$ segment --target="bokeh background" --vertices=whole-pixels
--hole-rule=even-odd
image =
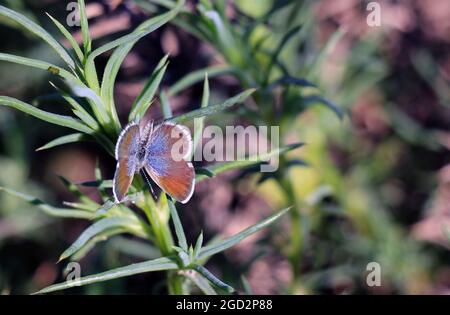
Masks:
[[[300,19],[310,15],[312,25],[301,41],[292,40],[280,58],[290,67],[299,67],[313,57],[315,48],[323,46],[337,32],[342,33],[308,79],[318,84],[325,96],[346,111],[345,117],[340,121],[327,107],[314,106],[294,116],[287,126],[286,141],[304,141],[307,145],[291,153],[298,163],[288,169],[296,198],[301,201],[301,242],[298,265],[294,268],[283,253],[288,244],[272,231],[262,232],[208,262],[209,269],[236,286],[243,274],[255,294],[450,294],[450,158],[450,2],[446,0],[381,0],[381,27],[367,26],[367,0],[321,0],[300,7],[305,1],[293,1],[274,16],[269,27],[282,25],[288,15]],[[96,143],[71,144],[45,151],[36,151],[41,145],[68,132],[2,106],[0,110],[0,185],[27,192],[55,205],[75,200],[58,178],[60,174],[75,182],[93,180],[95,165],[99,164],[104,173],[112,177],[115,163]],[[0,291],[4,294],[27,294],[63,279],[64,263],[56,264],[58,257],[89,224],[83,221],[54,219],[15,197],[0,192]],[[197,187],[191,203],[180,213],[188,238],[194,240],[202,229],[207,240],[219,235],[231,235],[256,222],[264,215],[287,205],[286,198],[275,180],[269,179],[258,184],[254,177],[234,170],[202,183]],[[174,24],[168,24],[141,40],[127,57],[119,74],[115,96],[121,118],[126,117],[134,98],[138,95],[150,73],[164,54],[170,53],[170,62],[162,85],[166,88],[191,71],[225,62],[218,51]],[[130,0],[86,1],[92,36],[99,44],[128,32],[154,13],[151,6],[146,7]],[[64,107],[53,101],[49,73],[0,62],[0,94],[12,96],[53,112],[64,113]],[[142,249],[130,244],[128,236],[118,236],[100,244],[81,261],[83,276],[142,260]],[[156,272],[68,290],[64,293],[102,294],[165,293],[160,283],[164,278]],[[0,51],[59,63],[57,56],[35,38],[3,20],[0,29]],[[25,14],[53,33],[58,33],[44,12],[62,21],[66,21],[68,1],[44,0],[40,1],[2,0],[1,4]],[[231,22],[241,28],[239,16],[254,18],[265,13],[275,0],[227,1],[227,14]],[[170,98],[175,114],[198,107],[203,85],[198,84]],[[230,75],[211,78],[210,86],[213,101],[228,97],[243,89],[239,82]],[[368,287],[365,282],[367,264],[373,261],[381,265],[382,283],[381,287]],[[225,121],[246,124],[231,114],[222,114],[208,120],[208,124]],[[281,38],[275,32],[264,45],[274,47]],[[161,118],[160,106],[152,106],[148,116]],[[106,64],[108,54],[97,59],[100,70]],[[92,199],[100,199],[96,191],[84,188]],[[81,39],[81,32],[75,26],[71,30],[77,39]],[[156,253],[146,252],[146,258]]]

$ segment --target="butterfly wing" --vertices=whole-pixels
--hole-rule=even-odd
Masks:
[[[139,146],[140,139],[139,124],[131,123],[122,131],[116,145],[115,154],[117,162],[116,169],[113,181],[113,192],[116,202],[122,202],[131,184],[135,171],[136,173],[137,162],[136,158]]]
[[[192,164],[186,160],[190,156],[192,149],[192,139],[189,131],[186,127],[169,123],[163,123],[157,127],[150,135],[147,145],[147,154],[145,164],[145,170],[156,184],[167,193],[179,202],[184,203],[188,202],[192,195],[194,190],[195,173]]]

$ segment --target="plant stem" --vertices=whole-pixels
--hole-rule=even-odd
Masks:
[[[138,205],[144,212],[152,228],[155,238],[155,243],[163,256],[173,255],[174,253],[173,247],[174,243],[172,233],[169,224],[169,209],[165,207],[158,207],[149,192],[145,190],[144,195],[144,202]],[[185,294],[183,286],[184,278],[176,272],[172,271],[167,271],[167,285],[169,294],[174,294],[178,295]],[[146,184],[141,179],[140,181],[143,186]],[[164,210],[168,213],[163,213]]]

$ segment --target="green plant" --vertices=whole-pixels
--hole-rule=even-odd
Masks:
[[[253,95],[254,106],[241,107],[238,114],[246,120],[255,125],[280,126],[280,138],[283,142],[295,126],[295,120],[313,105],[322,105],[333,111],[342,120],[344,116],[344,110],[322,95],[319,73],[327,57],[345,32],[341,30],[336,31],[322,47],[316,48],[309,35],[314,29],[314,22],[311,7],[314,1],[269,1],[253,2],[237,1],[233,2],[234,22],[227,16],[226,1],[201,0],[193,11],[184,8],[171,22],[214,48],[217,54],[224,60],[224,64],[211,66],[191,73],[177,82],[167,92],[173,95],[201,80],[205,71],[210,78],[227,74],[234,76],[242,87],[257,89]],[[280,160],[280,169],[276,172],[266,174],[259,179],[259,184],[272,178],[282,190],[287,204],[295,206],[290,213],[290,234],[286,238],[282,250],[290,261],[293,274],[290,292],[296,292],[300,284],[300,272],[302,268],[302,258],[306,249],[309,230],[307,210],[311,205],[296,193],[296,180],[292,177],[291,168],[303,167],[307,164],[301,159],[282,156]],[[156,13],[161,8],[174,8],[175,1],[154,1],[150,5],[148,1],[134,0],[145,10]]]
[[[92,275],[83,277],[74,282],[55,284],[36,293],[45,293],[77,286],[153,271],[166,271],[168,291],[174,294],[187,293],[186,281],[191,281],[206,293],[225,292],[232,293],[234,289],[218,279],[203,266],[208,258],[233,246],[246,237],[270,225],[287,212],[288,208],[278,212],[256,224],[229,238],[203,245],[203,235],[199,235],[195,245],[188,245],[174,202],[164,194],[155,202],[141,179],[135,179],[128,198],[143,215],[122,204],[116,204],[109,196],[106,190],[111,188],[113,181],[104,179],[98,167],[95,181],[82,183],[80,185],[97,187],[103,199],[103,205],[93,201],[80,191],[78,185],[61,178],[69,190],[79,198],[78,202],[66,203],[64,208],[52,206],[28,194],[0,186],[1,191],[11,194],[36,206],[47,214],[56,217],[85,219],[93,222],[61,256],[60,260],[66,259],[79,260],[99,242],[117,234],[127,233],[146,240],[156,246],[161,257]],[[178,0],[169,11],[147,20],[132,32],[93,50],[83,0],[78,0],[83,42],[82,49],[61,23],[50,17],[62,34],[72,46],[73,53],[68,52],[61,44],[44,29],[21,14],[0,5],[0,16],[15,22],[50,45],[65,63],[64,67],[42,61],[4,53],[0,53],[0,61],[10,62],[41,69],[63,80],[65,87],[61,88],[52,83],[56,90],[67,103],[75,116],[60,115],[48,112],[12,97],[0,96],[0,105],[11,107],[47,122],[75,130],[77,132],[53,140],[39,149],[48,149],[65,144],[93,139],[113,157],[114,145],[121,127],[114,102],[113,94],[115,79],[124,58],[138,40],[170,21],[183,10],[184,0]],[[220,104],[209,105],[209,84],[205,77],[202,107],[180,116],[172,117],[170,106],[162,92],[161,101],[166,120],[181,123],[197,118],[208,116],[243,102],[253,93],[255,89],[248,89]],[[128,117],[129,121],[139,120],[151,105],[166,69],[168,56],[165,56],[156,67],[144,88],[135,101]],[[264,158],[255,157],[246,162],[230,162],[209,166],[198,171],[196,181],[201,181],[229,169],[242,168],[260,163]],[[95,58],[110,50],[114,50],[101,77],[96,70]],[[269,156],[286,152],[298,146],[292,145],[269,152]],[[202,131],[199,127],[193,134],[197,140]],[[170,219],[173,223],[175,235],[170,228]]]

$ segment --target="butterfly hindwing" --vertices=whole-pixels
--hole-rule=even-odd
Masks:
[[[131,123],[121,132],[116,147],[115,153],[117,164],[113,182],[113,192],[116,202],[122,202],[132,182],[135,171],[136,173],[137,163],[136,157],[139,148],[140,140],[139,125]]]
[[[163,123],[154,130],[150,136],[147,145],[147,155],[145,163],[145,169],[154,182],[167,193],[175,199],[182,203],[186,203],[191,198],[194,188],[195,173],[192,164],[186,160],[190,156],[192,149],[192,141],[190,133],[186,127],[169,123]]]

